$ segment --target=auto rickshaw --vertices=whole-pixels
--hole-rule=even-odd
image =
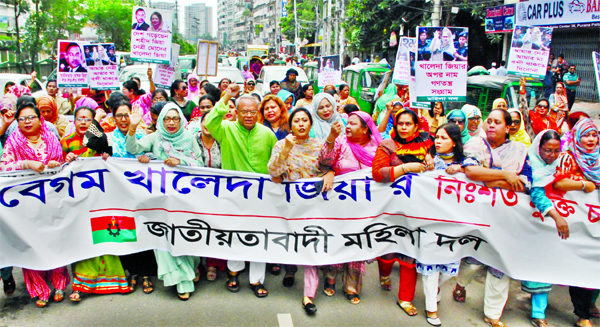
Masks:
[[[263,66],[264,66],[263,61],[257,56],[253,56],[249,61],[249,69],[252,74],[253,74],[254,78],[254,79],[258,79],[259,76]]]

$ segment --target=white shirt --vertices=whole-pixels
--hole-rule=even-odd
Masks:
[[[497,69],[495,67],[491,67],[493,68],[488,69],[488,71],[490,74],[491,75],[497,75]]]

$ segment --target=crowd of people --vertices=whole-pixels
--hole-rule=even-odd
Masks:
[[[433,103],[430,110],[411,109],[407,89],[390,83],[377,101],[373,116],[359,109],[356,99],[348,95],[348,85],[327,85],[321,93],[311,85],[300,86],[296,79],[298,72],[290,67],[284,81],[271,81],[271,94],[262,97],[255,92],[256,81],[250,76],[242,87],[224,78],[217,87],[191,73],[186,80],[175,80],[169,90],[152,88],[147,94],[136,79],[125,82],[122,91],[92,93],[66,102],[56,90],[56,81],[49,81],[47,92],[32,96],[27,86],[11,85],[0,102],[2,118],[0,137],[3,152],[0,161],[0,171],[31,170],[40,172],[83,157],[107,157],[136,158],[143,164],[157,159],[169,166],[192,166],[267,174],[277,183],[305,178],[323,177],[323,192],[331,190],[335,176],[370,168],[375,182],[389,183],[406,174],[418,174],[433,170],[443,170],[450,174],[465,174],[467,178],[487,185],[530,194],[533,202],[542,215],[554,220],[559,238],[570,238],[569,225],[553,206],[546,192],[594,191],[600,183],[600,147],[597,127],[584,112],[569,112],[560,92],[553,100],[542,98],[530,109],[525,98],[525,81],[521,80],[521,100],[519,108],[508,108],[505,99],[496,99],[486,118],[477,106],[468,105],[446,113],[443,103]],[[174,256],[165,251],[151,250],[122,256],[105,255],[73,263],[71,276],[66,266],[46,271],[23,269],[24,284],[39,308],[47,305],[55,288],[53,300],[59,302],[64,299],[67,286],[72,283],[71,301],[79,302],[89,293],[105,294],[134,292],[139,282],[144,293],[153,293],[155,277],[167,286],[175,286],[180,300],[188,300],[201,276],[213,282],[219,273],[227,275],[226,289],[235,293],[241,289],[239,276],[245,267],[245,262],[192,256]],[[431,325],[440,326],[442,321],[437,312],[440,285],[452,277],[457,279],[453,292],[454,300],[464,303],[474,272],[487,268],[483,310],[486,322],[495,327],[505,326],[500,319],[509,294],[509,276],[470,257],[450,264],[426,264],[400,253],[391,253],[377,259],[381,289],[392,291],[390,275],[395,262],[400,263],[399,308],[412,317],[419,312],[413,303],[418,275],[422,275],[426,319]],[[315,301],[322,271],[324,279],[322,288],[326,296],[334,296],[339,274],[342,281],[341,289],[350,303],[359,305],[366,262],[358,261],[325,266],[304,266],[302,306],[308,315],[317,312]],[[258,297],[269,296],[264,283],[267,270],[276,276],[285,270],[282,286],[292,287],[298,270],[298,266],[251,262],[248,270],[251,290]],[[600,316],[595,304],[600,291],[572,286],[569,290],[579,326],[591,326],[591,318]],[[532,294],[532,324],[546,327],[545,311],[552,285],[535,281],[522,281],[523,290]],[[17,290],[11,267],[3,267],[1,273],[5,293],[10,296]],[[563,115],[554,114],[548,108],[558,102]],[[74,118],[71,123],[64,115],[72,108]],[[569,126],[563,134],[562,124]]]

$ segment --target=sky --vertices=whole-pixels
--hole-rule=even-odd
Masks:
[[[185,26],[184,17],[184,7],[193,4],[200,3],[204,3],[208,6],[213,8],[213,36],[216,36],[217,28],[217,0],[178,0],[179,11],[180,21],[180,26]],[[161,1],[174,3],[176,0],[156,0]]]

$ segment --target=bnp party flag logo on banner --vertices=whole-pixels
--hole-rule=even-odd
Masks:
[[[171,59],[172,25],[173,11],[139,7],[134,7],[132,15],[131,42],[131,53],[130,57],[134,61],[155,63],[162,64],[169,64]]]
[[[105,216],[101,217],[91,218],[93,244],[96,244],[110,242],[116,243],[131,242],[136,242],[137,240],[135,220],[133,217],[119,216]]]
[[[418,54],[415,69],[416,85],[415,89],[417,101],[466,101],[467,86],[468,50],[468,28],[458,27],[417,27],[418,40],[417,45]]]
[[[550,47],[552,39],[552,28],[537,27],[529,26],[516,26],[513,35],[508,64],[507,68],[508,73],[525,77],[531,77],[544,79],[546,73],[548,60],[550,53]]]

